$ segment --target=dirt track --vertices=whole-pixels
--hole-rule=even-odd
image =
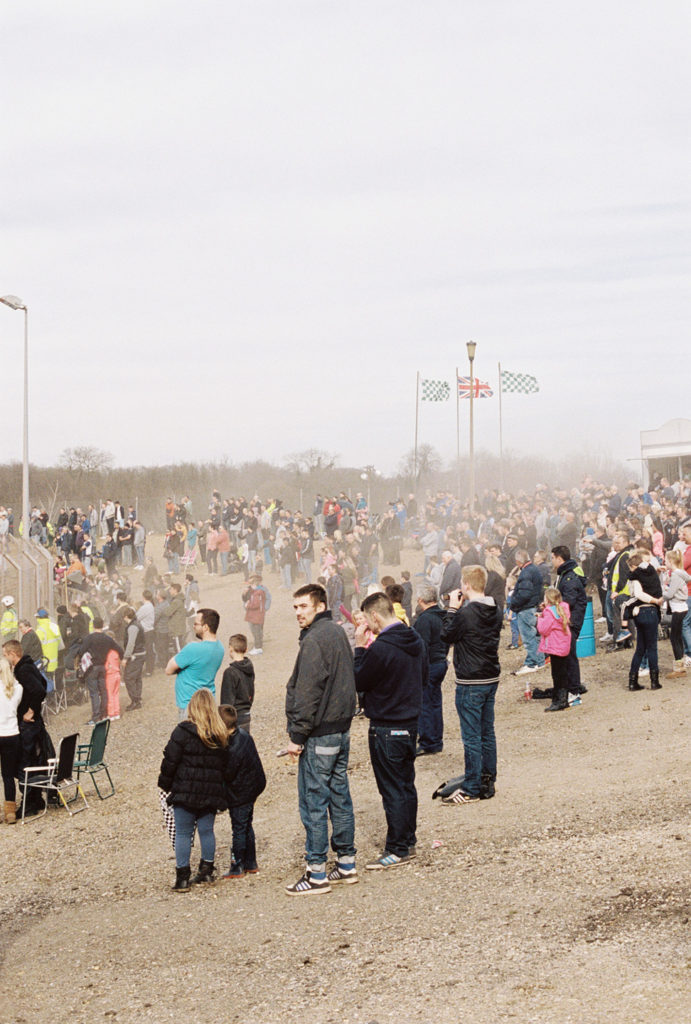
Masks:
[[[118,794],[101,803],[86,782],[89,810],[71,819],[61,810],[26,825],[0,826],[3,868],[0,1020],[36,1024],[58,1021],[237,1021],[258,1024],[299,1019],[309,1024],[417,1021],[432,1024],[500,1022],[662,1024],[691,1020],[689,989],[689,698],[691,679],[664,682],[662,691],[630,694],[624,687],[629,654],[599,655],[581,666],[589,691],[581,707],[543,718],[544,702],[523,702],[521,685],[508,673],[522,661],[519,653],[502,651],[503,672],[496,711],[500,769],[495,799],[470,806],[446,807],[429,798],[438,782],[461,772],[462,755],[450,673],[445,684],[445,750],[418,763],[420,806],[417,861],[382,875],[360,871],[361,882],[318,897],[288,898],[282,887],[300,874],[304,834],[298,818],[294,768],[274,756],[284,738],[283,693],[298,641],[288,593],[278,590],[278,576],[266,577],[275,600],[267,618],[265,656],[256,659],[258,686],[252,727],[270,782],[255,812],[261,874],[178,897],[168,891],[175,869],[158,810],[155,786],[162,748],[176,720],[171,681],[160,673],[145,682],[145,708],[112,724],[109,755]],[[352,782],[360,866],[382,847],[384,817],[367,757],[365,722],[353,724]],[[239,576],[208,579],[200,574],[203,601],[222,612],[221,639],[243,627]],[[78,727],[88,737],[86,704],[48,722],[54,740]],[[228,815],[217,818],[218,864],[228,866]],[[405,551],[405,567],[418,569],[418,554]],[[664,670],[672,661],[668,643],[660,646]],[[548,685],[548,670],[532,678],[539,685]]]

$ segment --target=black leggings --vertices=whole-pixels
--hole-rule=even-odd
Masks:
[[[674,660],[679,661],[684,658],[684,646],[682,632],[682,628],[684,620],[688,611],[680,611],[678,612],[672,612],[671,619],[671,624],[670,637]]]
[[[15,780],[17,777],[21,747],[19,734],[15,735],[0,737],[0,771],[3,781],[5,800],[9,802],[15,802],[16,794]]]

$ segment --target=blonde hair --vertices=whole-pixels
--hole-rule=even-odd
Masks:
[[[228,730],[216,707],[213,697],[208,689],[203,688],[195,692],[188,705],[188,719],[196,725],[199,737],[206,746],[212,748],[223,748],[227,746],[228,740]]]
[[[461,576],[464,583],[477,593],[484,593],[485,586],[487,581],[487,571],[483,566],[477,565],[473,565],[463,568]]]
[[[682,568],[683,562],[682,553],[678,550],[672,549],[667,552],[665,557],[669,564],[674,566],[676,568]]]
[[[16,680],[11,666],[8,660],[4,657],[0,656],[0,682],[3,688],[5,696],[8,700],[11,698],[15,688]]]
[[[494,572],[504,579],[506,575],[506,570],[501,560],[496,554],[488,553],[485,558],[485,568],[490,572]]]
[[[568,633],[569,613],[565,608],[562,600],[562,596],[556,587],[548,587],[545,592],[545,600],[550,606],[554,606],[561,620],[563,632]]]

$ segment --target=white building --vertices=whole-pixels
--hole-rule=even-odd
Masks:
[[[671,482],[691,475],[691,419],[677,418],[667,422],[657,429],[640,432],[641,444],[641,458],[643,474],[643,484],[646,489],[661,477],[665,477]]]

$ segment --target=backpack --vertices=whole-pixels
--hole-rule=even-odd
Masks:
[[[271,606],[272,597],[267,587],[262,584],[261,583],[257,589],[261,589],[265,595],[265,603],[264,607],[265,611],[269,610]]]

